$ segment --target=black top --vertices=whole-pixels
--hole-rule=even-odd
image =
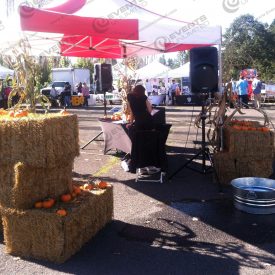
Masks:
[[[71,85],[66,85],[64,89],[64,96],[71,96]]]
[[[154,128],[154,125],[152,115],[148,112],[146,104],[147,96],[145,95],[137,95],[133,93],[129,93],[127,96],[128,101],[134,116],[135,120],[135,125],[138,130],[149,130]]]

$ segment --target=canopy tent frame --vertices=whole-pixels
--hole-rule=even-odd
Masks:
[[[143,10],[152,15],[152,21],[140,23],[145,17],[134,17],[127,19],[117,19],[94,17],[87,17],[87,13],[83,15],[80,11],[94,6],[94,2],[82,0],[77,3],[73,1],[68,1],[64,4],[46,9],[31,8],[25,5],[20,5],[19,14],[21,22],[21,29],[26,36],[31,40],[32,48],[36,51],[40,51],[37,55],[54,55],[83,57],[106,58],[116,59],[127,58],[133,56],[146,56],[176,51],[179,49],[183,50],[201,46],[218,45],[219,49],[219,88],[221,89],[222,70],[221,49],[221,27],[213,27],[201,25],[197,22],[188,22],[171,18],[167,16],[153,13],[134,3],[125,0],[109,0],[120,8],[125,4],[134,6],[139,10]],[[182,32],[183,27],[191,23],[194,28],[184,37],[178,37]],[[162,44],[158,43],[158,38],[165,38]],[[38,43],[44,39],[50,43]],[[69,2],[74,3],[74,7],[69,7]],[[153,16],[158,16],[158,20],[154,20]],[[50,49],[46,47],[52,45]],[[105,23],[101,25],[96,23],[101,23]]]

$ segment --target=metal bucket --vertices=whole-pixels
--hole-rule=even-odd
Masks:
[[[275,213],[275,180],[268,179],[264,178],[250,177],[245,177],[243,178],[238,178],[231,181],[231,185],[233,186],[234,196],[234,204],[237,209],[244,211],[248,213],[257,214],[271,214]]]

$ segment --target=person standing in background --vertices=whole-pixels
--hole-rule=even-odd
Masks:
[[[10,94],[12,90],[11,86],[7,85],[9,86],[7,86],[4,88],[3,99],[3,103],[4,109],[7,109],[8,108],[8,104],[9,94]]]
[[[3,85],[3,81],[0,80],[0,108],[3,108],[4,107],[3,98],[4,89]]]
[[[145,86],[148,97],[149,96],[150,96],[152,92],[152,86],[151,82],[147,79],[146,80]]]
[[[65,107],[70,107],[71,105],[71,86],[68,81],[67,83],[66,81],[65,85],[64,94]]]
[[[82,82],[80,82],[77,87],[77,93],[80,94],[82,93]]]
[[[256,77],[254,77],[252,84],[253,93],[254,97],[254,105],[256,109],[259,109],[261,104],[261,96],[262,82],[260,80],[260,74],[257,74]]]
[[[84,81],[82,88],[82,94],[84,98],[84,102],[83,106],[87,106],[88,108],[88,100],[90,96],[89,91],[89,89],[86,83]]]
[[[176,80],[172,80],[172,84],[170,88],[170,94],[172,102],[172,105],[175,105],[175,101],[176,91],[178,87],[178,84],[174,81]]]
[[[238,82],[237,83],[236,88],[238,92],[239,103],[242,105],[243,103],[245,108],[249,108],[248,105],[248,83],[244,78],[244,76],[240,76],[240,78]]]
[[[53,83],[50,93],[50,98],[51,106],[56,107],[58,106],[58,102],[57,101],[58,97],[58,93],[56,89],[54,84]]]

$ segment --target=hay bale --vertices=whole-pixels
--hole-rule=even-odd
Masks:
[[[238,158],[233,154],[229,152],[223,151],[224,152],[219,152],[213,155],[213,159],[214,167],[217,173],[220,183],[226,185],[230,184],[233,179],[243,177],[259,177],[268,178],[272,174],[273,170],[272,166],[273,164],[273,159],[271,158],[264,159],[254,158],[249,158],[241,157],[243,158]]]
[[[235,162],[234,159],[230,153],[226,152],[218,152],[213,155],[213,163],[220,183],[226,185],[230,183],[233,179],[238,177],[236,170]]]
[[[14,165],[0,165],[0,204],[6,207],[24,209],[32,208],[35,202],[50,197],[56,197],[72,190],[72,176],[73,162],[64,166],[52,168],[42,168],[32,167],[20,162]]]
[[[61,263],[65,261],[74,254],[100,230],[108,223],[112,220],[113,210],[113,190],[111,186],[105,190],[90,192],[86,192],[70,203],[58,205],[67,209],[68,215],[64,217],[60,217],[55,213],[56,209],[44,210],[35,209],[23,211],[17,211],[13,209],[2,208],[4,232],[5,252],[19,257],[41,259]]]
[[[243,131],[237,130],[229,126],[224,129],[224,142],[225,150],[231,153],[236,157],[255,157],[260,159],[269,158],[273,158],[274,154],[274,132],[270,131],[269,132],[255,131]]]
[[[38,115],[17,119],[4,119],[0,117],[0,164],[3,165],[14,164],[18,162],[22,162],[28,165],[36,167],[52,168],[61,164],[71,163],[74,158],[79,155],[78,121],[76,115],[69,115],[63,116],[59,114],[51,114],[47,115]]]

